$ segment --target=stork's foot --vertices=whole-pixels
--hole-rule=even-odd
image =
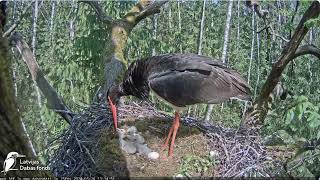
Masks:
[[[160,158],[162,161],[168,161],[173,159],[173,156],[169,156],[165,153],[161,153]]]

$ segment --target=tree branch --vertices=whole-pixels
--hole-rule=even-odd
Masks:
[[[16,21],[3,35],[3,37],[8,37],[16,28],[20,23],[23,18],[24,18],[26,13],[34,3],[36,1],[32,1],[24,10],[20,16]]]
[[[318,1],[314,1],[306,11],[303,16],[298,25],[292,37],[283,50],[277,61],[274,65],[265,83],[262,88],[261,94],[257,100],[254,104],[255,109],[254,116],[258,111],[258,119],[252,118],[260,124],[262,125],[268,110],[268,98],[271,93],[278,82],[283,71],[288,63],[294,59],[294,58],[307,52],[318,52],[316,51],[310,51],[315,49],[309,47],[307,48],[303,46],[299,49],[298,47],[303,39],[307,33],[309,28],[304,25],[308,20],[319,17],[320,11],[320,4]]]
[[[168,0],[155,1],[152,3],[150,2],[153,2],[149,0],[147,1],[141,1],[132,8],[124,17],[125,21],[133,26],[134,26],[140,22],[142,20],[149,16],[160,12],[160,10],[159,10],[164,4],[168,2]]]
[[[320,49],[313,45],[302,45],[304,46],[300,46],[299,49],[298,47],[293,57],[293,59],[297,58],[298,56],[307,55],[305,54],[310,54],[316,56],[319,60],[320,58]]]
[[[88,5],[92,7],[91,8],[95,10],[97,16],[100,21],[111,24],[113,23],[113,19],[112,17],[105,14],[102,7],[101,6],[97,1],[78,1],[80,2],[88,4]]]
[[[62,99],[57,93],[55,89],[51,86],[45,77],[38,64],[32,52],[27,44],[19,33],[14,33],[11,38],[11,42],[15,45],[21,55],[23,59],[27,65],[32,78],[37,84],[39,88],[42,92],[46,98],[48,102],[47,105],[50,109],[61,110],[63,110],[58,112],[58,113],[62,117],[70,124],[71,120],[72,122],[73,117],[72,113],[68,113],[66,112],[71,112],[67,106],[64,103]]]
[[[265,18],[268,13],[268,11],[266,10],[261,9],[261,8],[258,3],[257,0],[248,0],[250,1],[246,1],[246,5],[250,8],[254,7],[253,8],[254,10],[259,17],[260,18],[266,19]]]

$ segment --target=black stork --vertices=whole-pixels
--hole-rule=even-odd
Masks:
[[[172,138],[169,150],[169,156],[173,155],[174,142],[180,122],[179,112],[188,105],[200,103],[214,104],[223,102],[231,98],[246,100],[251,100],[249,86],[244,78],[237,72],[227,67],[222,63],[214,60],[208,57],[195,54],[165,54],[151,57],[136,61],[129,66],[122,81],[118,84],[111,86],[108,92],[108,100],[112,111],[115,129],[117,126],[117,113],[116,106],[119,102],[120,97],[131,95],[141,99],[148,98],[150,90],[154,92],[159,97],[174,108],[175,112],[175,116],[172,127],[170,129],[163,148],[167,147],[171,136]]]

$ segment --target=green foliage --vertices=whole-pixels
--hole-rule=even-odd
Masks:
[[[276,109],[272,110],[269,114],[266,124],[265,131],[266,133],[270,133],[275,132],[279,130],[285,130],[291,136],[296,139],[320,139],[320,114],[319,107],[320,109],[320,104],[313,103],[305,96],[293,96],[291,100],[287,102],[285,102],[280,106]]]
[[[319,112],[320,107],[320,103],[316,105],[310,102],[306,96],[299,96],[297,97],[295,96],[291,105],[290,104],[285,114],[285,126],[287,126],[287,130],[292,134],[299,137],[303,137],[307,139],[315,138],[320,139],[320,110]]]
[[[194,155],[187,155],[182,161],[180,166],[179,173],[187,177],[192,177],[192,175],[191,173],[203,174],[205,173],[217,163],[215,160],[214,156],[207,155],[207,156],[202,157]]]

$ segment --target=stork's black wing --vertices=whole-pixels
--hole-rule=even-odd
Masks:
[[[235,71],[219,65],[209,64],[203,61],[185,61],[181,60],[176,62],[180,64],[166,71],[149,76],[148,80],[149,82],[149,86],[156,94],[175,106],[182,107],[193,104],[200,103],[219,103],[229,99],[229,98],[234,97],[242,99],[250,99],[249,93],[250,93],[249,87],[243,78]]]

